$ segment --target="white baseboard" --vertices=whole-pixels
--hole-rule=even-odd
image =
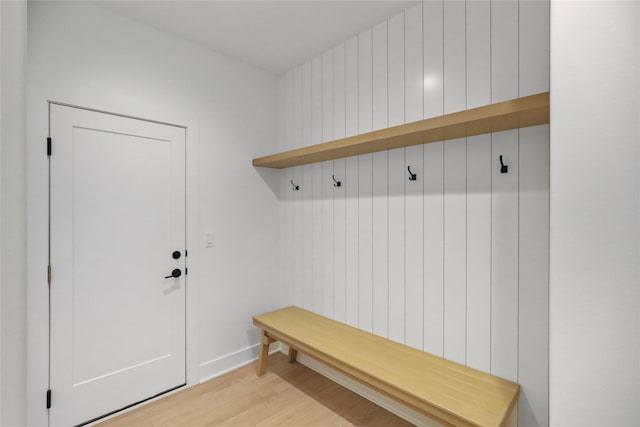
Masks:
[[[217,377],[244,366],[257,360],[259,353],[259,348],[260,344],[256,344],[237,351],[202,363],[199,368],[200,378],[200,383]],[[270,354],[279,351],[279,346],[277,342],[270,345]]]
[[[366,386],[325,365],[302,353],[298,353],[297,361],[311,369],[370,401],[403,419],[417,426],[432,427],[444,427],[440,423]],[[287,354],[288,348],[285,344],[281,344],[280,351]]]

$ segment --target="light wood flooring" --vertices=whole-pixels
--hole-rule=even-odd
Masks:
[[[141,426],[355,426],[411,426],[407,422],[317,373],[298,363],[289,364],[285,355],[277,353],[269,357],[267,372],[262,378],[256,375],[254,363],[222,376],[166,397],[101,423],[100,427]]]

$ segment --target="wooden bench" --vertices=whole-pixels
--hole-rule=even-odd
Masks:
[[[296,307],[289,307],[253,317],[253,324],[262,329],[261,348],[258,364],[258,375],[265,374],[269,347],[272,342],[279,341],[289,346],[289,362],[295,362],[298,350],[393,399],[448,425],[463,426],[516,426],[519,385],[514,383],[406,346]]]

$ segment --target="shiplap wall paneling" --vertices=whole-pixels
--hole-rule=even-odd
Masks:
[[[514,381],[518,380],[518,205],[518,130],[513,130],[492,134],[492,296],[491,373]],[[518,97],[518,7],[518,2],[492,2],[491,15],[492,103]],[[500,154],[509,168],[508,174],[500,173]]]
[[[410,165],[417,178],[413,181],[408,180],[408,169],[405,178],[405,309],[405,344],[423,350],[423,304],[424,300],[423,289],[423,226],[424,222],[423,211],[423,145],[409,147],[405,148],[405,171]],[[422,3],[405,10],[405,50],[404,54],[405,72],[405,122],[411,122],[423,119],[423,58]]]
[[[549,48],[550,26],[549,15],[550,1],[521,0],[518,4],[519,8],[518,26],[519,34],[519,68],[519,96],[525,96],[542,92],[549,90],[549,73],[550,53]]]
[[[313,163],[312,168],[312,269],[312,306],[314,311],[319,313],[322,312],[323,278],[323,230],[323,206],[322,202],[323,192],[323,167],[322,163]],[[315,57],[311,62],[311,145],[319,144],[322,140],[322,64],[321,57]]]
[[[492,85],[491,102],[495,103],[518,97],[518,65],[519,61],[518,50],[519,46],[518,21],[518,13],[519,5],[517,1],[491,1],[491,35]]]
[[[498,376],[517,382],[518,374],[518,242],[518,130],[493,133],[492,142],[492,285],[491,295],[492,299],[491,340],[491,373]],[[502,155],[504,163],[508,166],[508,173],[501,174],[499,156]]]
[[[388,151],[388,214],[389,234],[388,259],[389,293],[388,332],[390,340],[405,343],[405,207],[404,203],[406,174],[405,163],[405,148]],[[388,24],[388,37],[387,41],[388,53],[388,118],[389,126],[403,124],[405,119],[404,54],[404,12],[389,19]]]
[[[423,173],[424,177],[424,204],[423,208],[424,222],[424,343],[424,351],[444,357],[444,142],[425,144],[424,149]]]
[[[520,425],[528,426],[547,425],[549,418],[548,405],[548,353],[549,349],[547,333],[548,329],[549,297],[548,276],[549,272],[548,253],[549,241],[548,234],[540,230],[549,230],[549,127],[545,125],[520,130],[520,143],[519,218],[519,318],[518,341],[519,346],[518,377],[521,387],[519,414]]]
[[[303,270],[302,290],[303,302],[303,308],[313,310],[313,192],[313,164],[302,165],[302,180],[300,186],[303,201],[302,212],[302,216],[303,232],[302,236],[303,248],[301,253]],[[307,146],[312,145],[312,102],[311,98],[312,88],[312,73],[311,60],[302,65],[302,145]]]
[[[333,218],[334,224],[334,308],[334,318],[339,321],[346,322],[346,190],[346,159],[337,159],[332,162],[336,179],[342,182],[342,186],[334,190],[334,214]],[[346,48],[344,42],[333,49],[333,138],[343,138],[346,134]]]
[[[466,363],[466,233],[467,223],[466,200],[466,137],[444,142],[444,237],[444,357],[462,364]],[[444,2],[444,113],[464,110],[466,106],[466,11],[464,2]]]
[[[372,245],[373,241],[373,205],[372,154],[358,155],[358,236],[359,240],[358,259],[358,291],[359,295],[358,310],[359,317],[358,322],[359,328],[371,332],[373,327],[373,253]],[[361,33],[358,37],[358,133],[364,133],[372,131],[373,113],[372,109],[373,81],[373,62],[372,30],[368,30]]]
[[[333,319],[334,292],[334,189],[332,176],[334,176],[333,161],[322,162],[322,263],[323,267],[322,276],[322,314]],[[329,50],[322,55],[321,81],[322,85],[322,112],[321,116],[322,132],[322,142],[333,140],[333,51]]]
[[[372,274],[373,321],[372,332],[383,337],[388,337],[388,309],[389,293],[388,270],[388,155],[386,151],[372,153],[372,226],[373,230],[372,239],[372,261],[373,265]],[[372,39],[372,126],[374,130],[382,129],[388,127],[387,74],[387,56],[388,52],[387,39],[387,21],[373,27]]]
[[[424,333],[423,350],[444,357],[444,207],[444,142],[427,144],[423,148],[424,201],[423,209],[424,223],[423,227],[424,243],[424,278],[423,329]],[[443,2],[423,2],[423,65],[424,79],[423,102],[423,117],[427,118],[444,114],[444,100],[443,71],[444,67]]]
[[[294,257],[290,260],[294,266],[294,279],[293,300],[295,305],[303,307],[303,297],[302,293],[303,289],[303,240],[302,193],[299,191],[294,191],[292,197],[293,208],[294,244]],[[290,141],[291,148],[302,148],[302,67],[297,67],[292,70],[292,101],[291,99],[292,109],[291,116],[292,122],[290,126],[292,133]],[[294,167],[287,170],[290,179],[285,181],[284,186],[292,191],[291,179],[298,187],[302,182],[302,167]]]
[[[490,371],[491,313],[491,135],[480,135],[467,138],[467,292],[466,361],[467,365],[487,372]],[[491,29],[490,2],[481,0],[466,2],[466,35],[467,93],[466,99],[467,109],[489,104],[491,100],[491,88],[490,37]]]
[[[388,151],[286,169],[282,180],[283,226],[292,225],[285,235],[283,257],[293,257],[284,278],[294,303],[366,330],[522,383],[520,425],[548,425],[547,317],[548,309],[548,125]],[[548,2],[474,0],[420,3],[287,72],[280,83],[285,119],[279,134],[287,149],[365,132],[548,90]],[[510,166],[507,175],[499,172],[499,155]],[[291,191],[289,180],[294,178],[301,191]],[[419,178],[409,182],[407,165]],[[332,174],[343,186],[333,187]]]
[[[423,42],[424,52],[423,58],[424,64],[424,87],[423,91],[424,111],[424,118],[428,118],[444,114],[444,89],[443,82],[444,78],[443,73],[444,50],[443,33],[443,2],[423,2],[423,34],[424,38]]]
[[[520,179],[519,184],[519,282],[518,379],[522,386],[519,408],[519,424],[525,426],[549,425],[549,386],[548,345],[549,289],[548,283],[549,265],[548,261],[549,235],[545,230],[549,230],[549,125],[520,129],[519,152]],[[523,96],[549,90],[549,2],[520,1],[519,9],[519,95]]]
[[[352,326],[358,326],[358,308],[359,294],[358,290],[359,282],[358,276],[359,270],[359,240],[358,236],[359,230],[359,212],[358,187],[359,183],[358,164],[358,157],[349,157],[345,159],[346,168],[345,187],[346,199],[346,221],[345,225],[346,245],[346,322]],[[345,83],[346,95],[345,99],[346,127],[346,136],[356,135],[358,131],[358,36],[347,40],[345,48]]]
[[[466,288],[466,233],[467,229],[466,194],[466,139],[462,138],[448,141],[444,145],[444,294],[444,357],[462,364],[466,363],[466,305],[467,301]]]

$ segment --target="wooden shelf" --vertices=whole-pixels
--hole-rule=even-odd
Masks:
[[[341,139],[253,159],[254,166],[280,169],[300,165],[409,146],[452,139],[549,123],[549,91],[537,94],[423,120]]]

